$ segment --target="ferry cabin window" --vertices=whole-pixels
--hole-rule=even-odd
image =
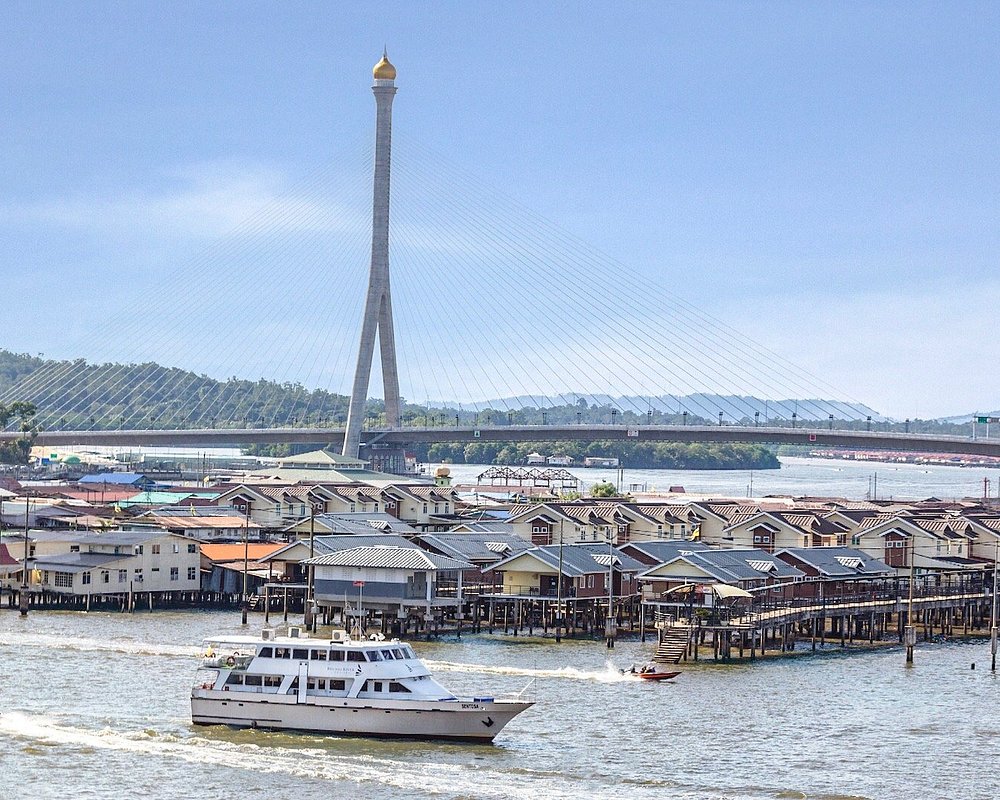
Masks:
[[[259,657],[264,658],[271,658],[273,653],[272,647],[267,646],[261,648],[258,654]]]
[[[345,659],[350,662],[363,662],[368,660],[365,655],[365,651],[355,650],[351,650],[346,653],[347,658]]]
[[[410,691],[407,687],[400,683],[395,681],[389,682],[389,693],[410,693]]]
[[[286,648],[279,647],[275,647],[274,652],[274,658],[290,658],[290,649]]]
[[[245,685],[250,686],[262,686],[262,675],[245,675]]]
[[[415,653],[409,645],[404,645],[402,648],[407,658],[415,659],[416,657]]]
[[[318,661],[327,661],[327,651],[323,650],[310,650],[310,659]]]
[[[295,648],[292,652],[292,658],[304,660],[308,659],[308,650],[301,648]]]
[[[378,662],[384,660],[381,653],[378,651],[368,651],[368,659],[374,662]]]
[[[244,681],[244,675],[237,673],[231,673],[227,678],[225,684],[228,685],[243,685]]]
[[[329,653],[329,661],[345,661],[345,652],[341,650],[330,650]]]
[[[282,681],[282,677],[275,675],[268,675],[263,677],[263,685],[267,687],[279,687]]]
[[[328,683],[329,688],[331,691],[340,690],[340,691],[345,690],[346,686],[346,682],[343,680],[329,680]]]
[[[393,649],[392,652],[397,660],[402,660],[406,658],[404,652],[400,649]]]
[[[395,657],[393,651],[390,649],[380,651],[382,656],[386,660],[393,660]]]

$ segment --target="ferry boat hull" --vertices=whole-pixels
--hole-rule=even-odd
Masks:
[[[324,733],[339,735],[394,738],[437,739],[489,742],[516,716],[531,706],[532,702],[489,700],[437,702],[431,701],[423,703],[368,699],[361,704],[336,698],[323,699],[310,697],[301,703],[294,695],[257,695],[200,688],[193,691],[191,701],[193,723],[201,725],[224,725],[232,727]]]

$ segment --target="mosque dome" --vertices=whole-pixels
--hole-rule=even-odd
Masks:
[[[396,77],[396,69],[388,60],[385,50],[381,59],[373,68],[373,77],[377,80],[394,80]]]

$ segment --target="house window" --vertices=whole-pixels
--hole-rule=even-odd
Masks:
[[[82,584],[87,585],[91,583],[91,572],[83,572],[82,575]]]
[[[356,511],[356,505],[355,503],[351,503],[350,508],[350,512],[353,513]]]
[[[135,555],[142,555],[143,553],[143,545],[139,545],[135,547],[134,552]]]
[[[143,582],[143,570],[140,568],[136,568],[134,571],[134,580],[137,584]]]
[[[196,580],[197,576],[197,569],[194,567],[189,567],[187,571],[187,579],[190,581]]]
[[[118,583],[124,583],[127,579],[127,569],[118,569]]]
[[[193,543],[189,543],[187,546],[187,552],[190,553],[196,553],[197,551],[197,545]]]
[[[80,551],[80,546],[78,545],[71,545],[70,548],[70,552],[73,553],[79,553]]]
[[[427,503],[424,503],[423,506],[423,513],[425,513],[426,514],[428,510],[428,506]]]
[[[378,504],[376,501],[374,504],[373,502],[373,512],[378,513],[379,509]]]
[[[161,550],[161,546],[158,544],[153,544],[151,547],[151,554],[156,555],[160,554]]]
[[[170,567],[170,580],[175,581],[179,580],[179,567]]]
[[[107,570],[102,570],[101,575],[102,583],[106,584],[110,583],[110,572]]]
[[[180,552],[179,545],[178,543],[173,543],[173,553],[177,554],[178,553]]]
[[[58,572],[54,573],[54,578],[53,582],[56,587],[71,588],[73,584],[73,577],[71,573]]]

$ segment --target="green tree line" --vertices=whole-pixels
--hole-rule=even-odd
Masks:
[[[710,469],[775,469],[781,467],[777,456],[765,446],[753,444],[650,442],[597,441],[593,442],[555,442],[537,441],[524,443],[478,442],[468,444],[454,443],[437,443],[414,448],[419,460],[431,462],[506,465],[520,465],[525,463],[529,454],[536,453],[548,456],[570,456],[578,466],[587,457],[618,457],[622,466],[630,468],[683,469],[701,470]]]

